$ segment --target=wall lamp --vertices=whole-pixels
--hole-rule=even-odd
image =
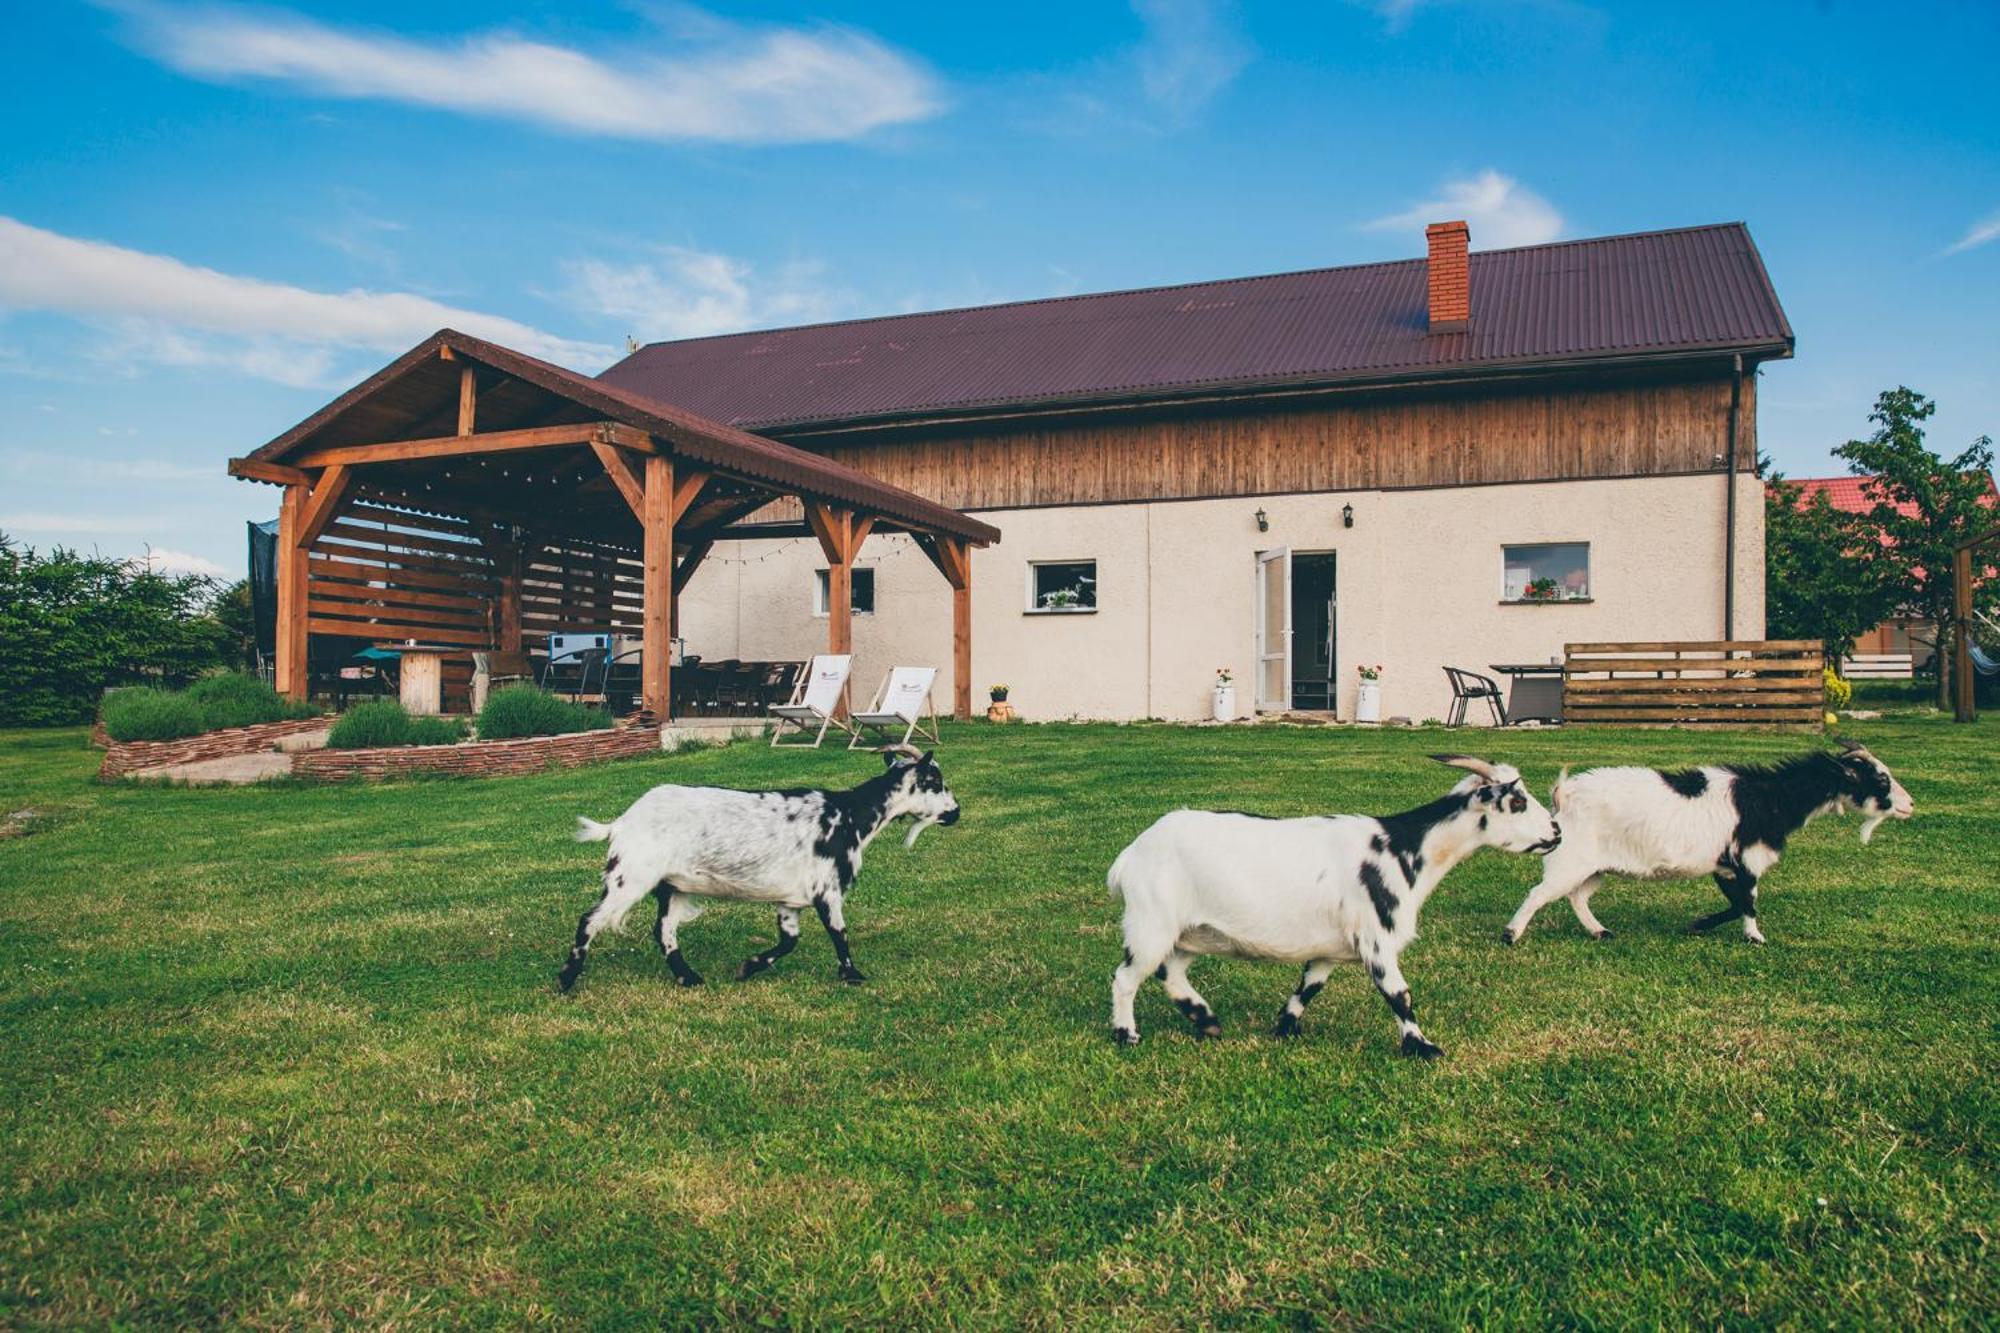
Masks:
[[[1268,514],[1261,506],[1254,515],[1257,526],[1259,532],[1267,532],[1269,528]]]
[[[1351,529],[1354,525],[1354,510],[1352,504],[1345,504],[1341,510],[1343,527]]]

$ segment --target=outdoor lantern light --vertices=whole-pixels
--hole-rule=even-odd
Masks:
[[[1352,528],[1354,524],[1354,510],[1351,504],[1343,505],[1342,512],[1343,527],[1348,528]]]
[[[1268,515],[1265,510],[1260,507],[1255,513],[1254,517],[1259,531],[1264,532],[1268,531],[1269,527]]]

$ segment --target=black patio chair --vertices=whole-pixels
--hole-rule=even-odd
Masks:
[[[1491,710],[1496,726],[1507,726],[1506,710],[1498,683],[1490,677],[1474,672],[1446,666],[1444,670],[1450,682],[1453,694],[1453,701],[1446,720],[1448,726],[1464,725],[1471,701],[1484,699]]]

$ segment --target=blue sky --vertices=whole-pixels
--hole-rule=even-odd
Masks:
[[[1932,443],[1953,449],[2000,426],[2000,117],[1991,96],[2000,6],[1420,1],[1227,6],[1186,0],[1045,4],[1003,6],[558,4],[40,5],[15,11],[0,49],[0,530],[39,546],[59,543],[241,575],[244,519],[274,513],[276,492],[225,478],[223,460],[254,448],[444,322],[592,371],[640,340],[849,316],[1294,269],[1420,254],[1422,221],[1468,216],[1475,248],[1733,219],[1749,222],[1799,337],[1798,358],[1766,373],[1761,442],[1790,474],[1841,471],[1826,450],[1858,432],[1877,390],[1905,382],[1940,400]]]

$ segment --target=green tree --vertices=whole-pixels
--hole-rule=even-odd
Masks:
[[[32,548],[19,546],[0,533],[0,645],[4,645],[7,666],[0,673],[0,725],[58,725],[91,720],[105,687],[136,682],[181,684],[228,661],[230,634],[212,614],[215,581],[197,575],[168,575],[137,561],[86,556],[58,546],[42,556]]]
[[[1772,638],[1819,640],[1829,664],[1837,665],[1851,654],[1855,640],[1895,611],[1896,593],[1884,583],[1880,567],[1865,553],[1847,516],[1834,509],[1823,492],[1804,503],[1802,488],[1775,473],[1768,474],[1766,520],[1766,630]]]
[[[1898,605],[1936,626],[1937,699],[1942,708],[1949,700],[1953,605],[1951,574],[1954,546],[1993,525],[1995,512],[1984,503],[1993,489],[1991,440],[1983,435],[1950,460],[1927,448],[1922,423],[1934,414],[1935,403],[1905,386],[1881,393],[1869,418],[1878,428],[1866,439],[1852,440],[1832,451],[1856,474],[1871,478],[1874,507],[1868,514],[1851,516],[1858,551],[1872,565]]]
[[[236,669],[251,670],[255,667],[255,628],[249,580],[239,580],[220,591],[215,598],[213,614],[229,634],[229,664]]]

